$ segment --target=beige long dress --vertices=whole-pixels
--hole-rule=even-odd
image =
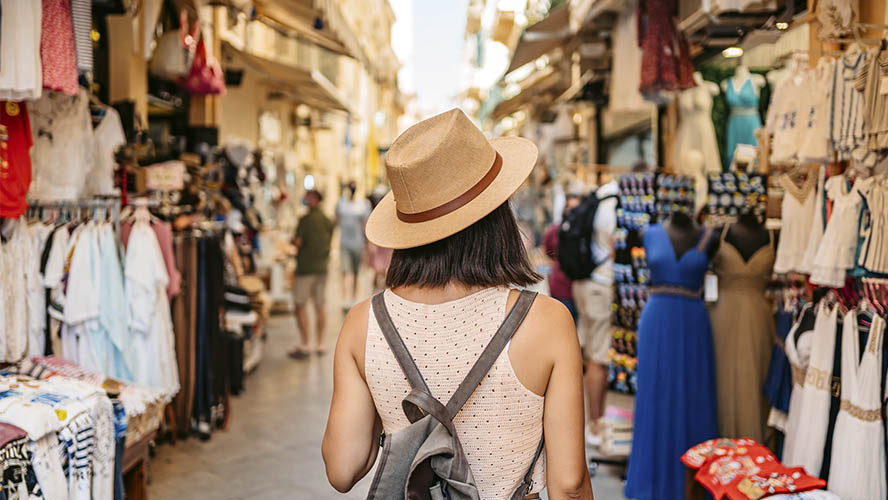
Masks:
[[[709,309],[714,341],[719,436],[729,438],[751,438],[764,443],[768,403],[763,391],[775,332],[775,326],[771,306],[765,295],[765,290],[772,273],[775,255],[772,233],[769,244],[759,249],[746,262],[735,247],[723,239],[729,228],[723,231],[721,244],[713,261],[718,280],[718,299]]]

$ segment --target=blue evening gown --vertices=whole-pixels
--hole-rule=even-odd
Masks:
[[[692,446],[717,436],[715,377],[713,343],[709,317],[702,299],[673,295],[652,294],[642,313],[638,333],[638,387],[635,406],[634,431],[625,495],[636,500],[680,500],[684,499],[685,467],[680,461],[681,455]],[[705,246],[709,245],[713,238],[708,238],[677,258],[666,230],[661,225],[653,225],[647,229],[643,239],[651,274],[651,286],[672,285],[695,291],[702,288],[708,263]]]

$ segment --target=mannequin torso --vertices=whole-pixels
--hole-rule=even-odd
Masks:
[[[725,236],[725,241],[736,249],[740,254],[744,261],[748,262],[755,254],[758,250],[770,244],[771,237],[768,231],[755,215],[746,213],[740,216],[737,224],[734,224],[729,227]]]
[[[676,260],[680,260],[683,255],[688,251],[696,247],[703,233],[703,229],[685,213],[674,213],[663,225],[672,244],[673,249],[675,253]],[[710,259],[713,257],[718,247],[718,238],[712,238],[706,253]]]
[[[747,80],[751,81],[754,92],[759,96],[761,88],[767,83],[765,77],[759,74],[751,73],[747,66],[740,64],[742,65],[738,66],[734,75],[722,81],[721,86],[723,91],[727,91],[727,86],[732,85],[735,92],[739,93]]]

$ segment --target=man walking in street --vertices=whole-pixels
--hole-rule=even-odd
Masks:
[[[589,196],[596,196],[600,199],[594,218],[594,234],[592,238],[592,254],[594,261],[600,263],[593,272],[590,278],[574,281],[572,287],[573,294],[579,318],[578,331],[583,351],[585,369],[584,380],[587,410],[586,415],[587,424],[586,438],[589,445],[598,446],[601,441],[599,421],[604,414],[605,398],[608,384],[609,350],[612,336],[611,315],[613,276],[613,239],[617,224],[616,213],[619,185],[615,180],[602,186]]]
[[[323,337],[325,322],[325,289],[331,241],[334,224],[319,208],[323,196],[317,190],[309,190],[305,196],[305,202],[308,207],[308,213],[301,218],[297,226],[294,243],[297,248],[297,265],[293,291],[296,321],[302,340],[301,345],[290,351],[289,355],[294,358],[304,358],[312,353],[306,305],[310,297],[315,306],[316,326],[316,347],[314,352],[321,354],[325,352]]]

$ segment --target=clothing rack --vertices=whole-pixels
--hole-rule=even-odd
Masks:
[[[29,218],[38,218],[43,219],[48,209],[54,212],[53,216],[54,220],[71,221],[81,219],[85,216],[105,219],[110,218],[116,230],[119,234],[121,207],[121,197],[111,196],[73,200],[39,201],[28,202],[29,207],[27,213]],[[102,209],[102,217],[98,217],[98,211]],[[89,210],[93,211],[90,215]]]

